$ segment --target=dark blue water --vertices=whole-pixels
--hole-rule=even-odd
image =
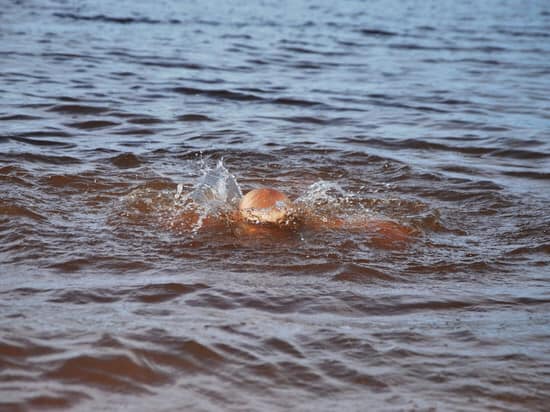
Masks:
[[[550,287],[550,5],[544,1],[427,1],[261,2],[73,1],[3,1],[0,23],[0,410],[15,411],[51,408],[82,410],[461,410],[546,411],[550,392]],[[183,207],[175,198],[178,184],[189,193],[220,160],[244,192],[259,186],[274,186],[294,199],[307,195],[319,213],[386,218],[415,232],[408,241],[398,243],[357,230],[300,230],[292,233],[244,234],[230,226],[191,232],[177,223]]]

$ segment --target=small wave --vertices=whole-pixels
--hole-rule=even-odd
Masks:
[[[333,120],[327,119],[323,119],[318,117],[304,116],[297,116],[293,117],[281,118],[283,120],[294,123],[301,123],[299,124],[305,123],[316,124],[320,125],[333,124]]]
[[[246,62],[249,63],[256,65],[268,65],[269,63],[269,61],[261,59],[255,58],[253,59],[247,59]]]
[[[390,31],[378,29],[360,29],[359,32],[364,35],[366,36],[383,37],[391,37],[396,36],[399,34],[398,33]]]
[[[282,117],[266,116],[266,118],[299,124],[310,124],[325,125],[338,124],[347,119],[339,118],[328,118],[309,116],[298,116]]]
[[[218,365],[226,361],[225,357],[210,346],[193,339],[180,338],[172,336],[156,331],[155,335],[161,335],[152,342],[163,349],[159,350],[139,347],[132,350],[135,355],[147,361],[146,363],[174,371],[180,371],[185,373],[207,371],[214,366]],[[131,337],[139,342],[145,339],[151,340],[150,335],[145,337],[140,335],[136,335]]]
[[[89,395],[80,392],[67,390],[53,390],[46,393],[47,394],[34,395],[30,396],[25,402],[29,410],[67,409],[73,407],[77,403],[86,399],[92,399]],[[20,410],[17,407],[16,410]]]
[[[389,49],[406,50],[443,50],[444,48],[442,47],[424,46],[420,44],[414,43],[393,43],[388,45]]]
[[[550,180],[550,172],[540,171],[542,172],[532,171],[503,171],[502,174],[507,176],[523,178],[541,180]]]
[[[494,153],[497,149],[493,147],[473,146],[459,145],[453,146],[438,142],[434,142],[412,138],[406,139],[383,139],[360,136],[354,137],[342,137],[338,140],[351,143],[358,143],[364,145],[402,150],[408,150],[412,149],[417,150],[444,151],[455,152],[474,155],[485,155]]]
[[[9,139],[19,142],[35,146],[60,146],[68,148],[69,147],[75,147],[75,145],[71,143],[51,140],[39,139],[32,139],[20,136],[15,136],[11,135],[9,136],[5,136]],[[48,133],[49,137],[50,136],[56,133]],[[64,133],[61,132],[61,134],[66,134]]]
[[[28,218],[38,221],[45,221],[46,217],[26,207],[21,206],[6,200],[0,200],[0,215]]]
[[[91,175],[87,176],[82,174],[50,174],[41,178],[41,182],[45,187],[70,188],[85,191],[106,191],[111,187],[106,180]]]
[[[268,339],[264,340],[263,344],[267,347],[275,351],[290,355],[292,357],[301,359],[305,357],[304,356],[297,347],[286,341],[281,339],[272,337]]]
[[[43,130],[36,130],[17,134],[15,137],[31,138],[36,137],[72,137],[72,135],[66,132],[59,130],[56,128],[47,128]]]
[[[0,116],[0,121],[25,121],[40,120],[43,118],[42,117],[20,114],[16,114],[14,115]]]
[[[156,58],[152,60],[139,60],[138,63],[145,66],[151,66],[169,68],[176,68],[192,70],[214,70],[214,68],[194,63],[189,63],[185,61],[178,60],[170,61],[165,58]]]
[[[64,156],[46,155],[31,153],[22,153],[18,154],[11,155],[11,158],[22,162],[43,163],[57,165],[74,165],[82,163],[82,160],[74,157],[68,156]]]
[[[522,150],[517,149],[509,150],[503,149],[505,150],[495,150],[492,154],[492,156],[501,157],[505,157],[517,159],[545,159],[550,157],[550,153],[542,151]]]
[[[299,54],[311,54],[329,57],[340,56],[345,55],[346,53],[330,51],[323,51],[306,48],[304,47],[287,46],[282,48],[283,50],[288,51]]]
[[[91,130],[110,127],[117,126],[119,125],[119,123],[103,120],[92,120],[88,121],[71,123],[68,123],[65,125],[79,129],[86,130]]]
[[[44,374],[44,378],[57,380],[69,384],[79,383],[97,387],[110,392],[137,393],[149,392],[147,388],[150,385],[159,385],[170,381],[170,376],[161,371],[139,356],[132,356],[125,354],[108,354],[104,355],[78,355],[60,362],[58,366]]]
[[[75,259],[71,259],[52,264],[47,267],[53,269],[66,273],[76,272],[89,265],[90,265],[90,260],[85,258],[77,258]]]
[[[292,66],[293,67],[297,69],[308,70],[319,70],[323,68],[325,66],[322,64],[315,63],[304,61],[298,61],[300,62],[293,63]]]
[[[514,256],[517,255],[528,255],[537,254],[546,255],[550,255],[550,243],[548,244],[544,244],[533,246],[528,246],[516,248],[509,252],[507,253]]]
[[[91,56],[87,54],[65,53],[56,53],[46,52],[41,55],[46,58],[50,58],[54,61],[64,63],[68,61],[75,60],[89,61],[90,62],[99,63],[102,61],[99,59]],[[79,101],[75,98],[66,97],[65,99],[59,99],[66,101]]]
[[[208,288],[208,286],[203,284],[163,283],[158,284],[151,284],[143,286],[127,288],[122,288],[118,290],[114,290],[103,288],[98,288],[90,290],[73,290],[57,292],[47,301],[58,303],[75,304],[80,305],[98,303],[111,303],[123,300],[135,301],[146,303],[158,303],[168,301],[199,290]]]
[[[323,103],[308,100],[291,98],[286,98],[282,97],[284,98],[276,98],[271,101],[276,104],[277,104],[293,106],[300,106],[304,107],[320,105]]]
[[[326,360],[320,363],[319,367],[328,378],[341,380],[349,384],[361,386],[377,390],[378,391],[387,389],[390,386],[380,378],[357,370],[336,359]]]
[[[183,22],[177,19],[163,20],[152,19],[145,17],[119,17],[107,16],[102,14],[94,15],[81,15],[70,13],[54,13],[54,16],[61,18],[74,20],[81,21],[86,21],[101,22],[123,24],[180,24]]]
[[[285,97],[273,98],[268,98],[249,93],[245,93],[222,89],[202,89],[187,87],[177,87],[170,90],[177,93],[187,95],[201,95],[216,98],[239,101],[262,102],[292,106],[300,106],[305,107],[318,105],[322,104],[319,102]]]
[[[136,168],[143,165],[144,161],[138,156],[131,153],[125,153],[116,156],[110,159],[111,163],[119,168],[123,169]]]
[[[58,352],[58,350],[49,346],[33,342],[32,340],[19,338],[11,339],[6,337],[0,339],[0,364],[11,359],[24,358],[47,355]]]
[[[133,135],[138,136],[153,135],[157,133],[157,131],[153,129],[147,128],[128,127],[128,128],[119,129],[115,131],[112,132],[113,134],[125,136],[123,135]],[[139,141],[134,144],[140,146],[143,142]]]
[[[203,284],[193,284],[171,283],[165,283],[163,284],[153,284],[144,286],[134,290],[132,290],[132,300],[134,300],[146,303],[152,303],[163,302],[177,298],[183,295],[188,294],[203,289],[208,288],[208,286]]]
[[[449,62],[456,63],[471,63],[483,65],[494,66],[498,66],[503,64],[502,62],[494,59],[469,58],[465,58],[461,59],[455,60]]]
[[[48,300],[50,302],[68,304],[74,304],[81,305],[93,303],[112,303],[122,299],[121,292],[115,292],[105,289],[97,289],[92,291],[72,290],[56,294],[56,295]]]
[[[251,295],[244,293],[220,291],[213,291],[209,292],[205,292],[187,300],[185,304],[196,307],[212,307],[220,309],[229,310],[241,308],[252,308],[256,310],[274,313],[293,313],[302,311],[311,298],[300,296],[271,297],[268,300],[264,294],[256,295]]]
[[[137,76],[137,73],[132,72],[128,71],[123,71],[119,72],[111,72],[110,75],[116,78],[120,78],[133,77]]]
[[[546,38],[550,37],[550,33],[546,31],[520,31],[511,29],[499,28],[501,29],[496,29],[495,33],[503,34],[508,36],[519,37],[544,38]]]
[[[197,114],[186,114],[184,115],[179,116],[176,118],[180,121],[187,122],[204,122],[213,121],[215,120],[205,115]]]
[[[110,109],[106,107],[95,106],[85,105],[75,105],[63,104],[61,105],[56,105],[52,106],[47,110],[54,112],[69,114],[84,115],[95,115],[105,113],[109,111]]]
[[[223,89],[202,89],[187,87],[176,87],[171,90],[177,93],[188,95],[203,95],[211,97],[233,100],[242,101],[259,101],[264,100],[260,97],[252,94],[241,93]]]
[[[127,122],[129,123],[142,125],[157,124],[162,123],[163,121],[155,117],[145,116],[136,116],[138,117],[128,119]]]
[[[356,264],[348,264],[338,270],[338,273],[333,276],[331,280],[360,283],[371,283],[375,280],[396,280],[395,276],[374,268]]]

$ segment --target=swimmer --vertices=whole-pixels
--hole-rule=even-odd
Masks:
[[[411,229],[389,220],[359,218],[347,220],[335,217],[330,219],[322,218],[312,213],[306,213],[294,204],[284,193],[272,188],[259,188],[250,191],[240,199],[237,209],[226,216],[231,223],[239,226],[241,233],[244,227],[245,233],[255,233],[261,228],[273,228],[274,230],[304,228],[318,231],[334,229],[343,229],[355,232],[359,230],[367,232],[375,236],[380,236],[391,242],[408,240],[413,233]],[[195,211],[192,215],[186,214],[179,219],[185,226],[198,225],[202,228],[209,228],[219,225],[221,220],[208,216],[198,223],[200,217]]]
[[[239,203],[237,218],[253,224],[274,224],[278,225],[287,224],[293,221],[293,215],[292,204],[290,200],[286,195],[279,191],[271,188],[261,188],[252,190],[242,197]]]
[[[300,214],[286,195],[276,189],[268,188],[250,190],[239,202],[239,214],[237,218],[253,224],[300,225],[318,230],[327,229],[346,229],[355,231],[360,229],[379,234],[395,241],[407,240],[412,233],[410,229],[388,220],[374,219],[365,219],[345,220],[340,218],[322,219],[312,214]]]

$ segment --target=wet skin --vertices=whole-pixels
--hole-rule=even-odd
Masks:
[[[229,226],[237,236],[274,236],[278,238],[288,236],[291,232],[295,233],[303,230],[320,232],[331,230],[358,232],[363,232],[373,239],[382,246],[392,245],[397,242],[406,242],[412,239],[414,231],[410,228],[389,220],[367,218],[351,219],[345,219],[334,217],[329,219],[318,216],[311,212],[305,212],[293,207],[292,202],[282,192],[269,188],[251,190],[241,199],[238,209],[231,212],[217,216],[209,215],[203,217],[196,211],[186,212],[177,217],[176,226],[181,229],[195,230],[199,229],[210,231]]]

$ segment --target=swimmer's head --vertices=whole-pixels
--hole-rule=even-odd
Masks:
[[[291,206],[291,202],[287,196],[281,192],[274,189],[265,188],[255,189],[247,193],[241,200],[239,204],[239,211],[244,219],[252,223],[262,223],[281,224],[286,222],[290,216]]]

